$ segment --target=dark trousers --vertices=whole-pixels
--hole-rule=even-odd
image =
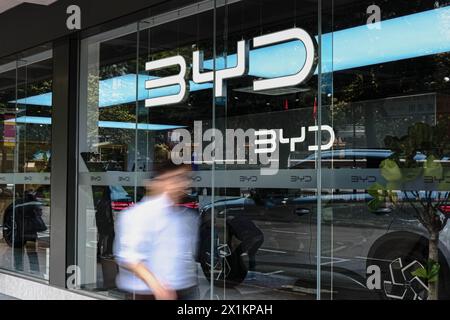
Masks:
[[[26,241],[23,248],[14,248],[14,265],[16,270],[25,271],[24,260],[25,253],[28,257],[30,267],[30,271],[37,273],[41,272],[40,271],[39,261],[37,249],[37,243],[34,241]]]

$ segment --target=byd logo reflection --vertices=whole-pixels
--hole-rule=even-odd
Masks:
[[[303,43],[306,51],[306,56],[304,65],[297,73],[280,77],[256,80],[253,83],[253,91],[259,91],[298,85],[309,78],[314,73],[317,63],[316,51],[317,45],[315,38],[310,36],[305,30],[298,28],[290,29],[253,38],[252,47],[257,48],[273,45],[288,41],[299,40]],[[204,55],[202,51],[194,51],[192,58],[192,78],[193,82],[199,84],[216,82],[214,97],[224,97],[226,92],[226,81],[229,79],[240,77],[248,74],[249,66],[249,49],[250,45],[249,41],[243,40],[237,43],[236,65],[232,67],[213,71],[204,71]],[[148,90],[176,85],[180,88],[177,94],[146,99],[146,107],[152,107],[164,105],[180,103],[186,99],[188,94],[186,81],[187,73],[187,64],[184,57],[178,55],[171,57],[157,60],[146,63],[146,70],[150,72],[161,69],[175,66],[179,66],[179,73],[175,75],[147,80],[146,87]]]
[[[240,176],[239,179],[240,182],[256,182],[258,181],[258,177],[256,176]]]
[[[304,183],[312,182],[312,176],[307,175],[305,176],[291,176],[290,179],[291,182],[306,182]]]

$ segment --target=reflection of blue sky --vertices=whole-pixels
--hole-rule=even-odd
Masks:
[[[450,7],[445,7],[378,22],[378,28],[370,29],[365,25],[324,34],[322,38],[322,63],[323,73],[331,72],[411,58],[442,53],[450,51]],[[292,41],[272,46],[251,50],[250,55],[249,72],[251,76],[267,78],[284,76],[296,73],[303,66],[305,59],[305,49],[301,41]],[[179,93],[179,86],[173,86],[149,90],[145,90],[145,82],[150,76],[129,74],[100,81],[99,88],[99,106],[104,107],[132,102],[136,100],[136,94],[139,101],[153,97],[157,97]],[[47,93],[18,100],[19,104],[51,106],[52,94]],[[230,67],[236,66],[236,53],[225,58],[217,58],[217,69],[222,69],[226,65]],[[190,91],[194,91],[212,88],[211,83],[199,85],[190,81]],[[204,62],[205,69],[212,69],[214,62],[210,59]],[[138,81],[138,90],[135,89]]]
[[[322,38],[322,71],[325,73],[350,69],[365,66],[441,53],[450,51],[450,7],[445,7],[383,21],[374,25],[380,29],[371,29],[365,25],[324,34]],[[305,57],[305,49],[301,41],[292,41],[273,46],[251,50],[250,55],[249,74],[258,77],[278,77],[296,73],[304,65]],[[228,67],[236,65],[236,54],[226,57]],[[218,58],[216,68],[220,69],[224,67],[225,58]],[[205,68],[213,69],[213,59],[204,62]]]
[[[249,70],[248,74],[257,77],[262,77],[267,78],[278,77],[293,74],[302,68],[305,62],[306,52],[304,45],[301,41],[291,41],[267,47],[255,49],[249,52]],[[216,60],[216,69],[223,69],[226,67],[233,67],[237,65],[237,54],[233,54],[226,57],[221,57]],[[204,68],[211,71],[213,68],[213,59],[204,61]]]
[[[139,101],[151,98],[168,95],[179,93],[179,86],[172,86],[148,90],[145,89],[145,82],[150,79],[156,77],[151,77],[147,75],[140,75],[137,78],[135,74],[129,74],[99,81],[99,107],[105,107],[129,103],[135,101],[137,96]],[[47,93],[16,100],[20,104],[31,105],[48,106],[52,106],[52,92]],[[214,87],[211,83],[199,84],[190,81],[190,91],[194,91],[206,89]],[[139,91],[136,90],[136,84],[137,80]],[[15,101],[10,102],[15,104]]]
[[[169,125],[161,124],[134,123],[128,122],[104,121],[98,121],[98,126],[101,128],[127,129],[135,130],[137,126],[137,130],[155,131],[160,130],[172,130],[180,128],[184,128],[184,126]],[[11,123],[26,124],[51,125],[51,117],[46,117],[24,116],[16,119],[10,119],[4,122]]]
[[[148,90],[145,89],[145,82],[148,80],[157,78],[146,75],[139,75],[137,78],[135,74],[128,74],[122,76],[100,81],[99,86],[99,107],[105,107],[115,105],[128,103],[136,100],[136,94],[138,98],[138,101],[142,101],[146,99],[164,96],[179,93],[179,85],[159,88]],[[197,84],[192,81],[189,81],[190,91],[195,91],[212,88],[213,87],[211,83]],[[138,89],[136,93],[136,81],[138,81]]]

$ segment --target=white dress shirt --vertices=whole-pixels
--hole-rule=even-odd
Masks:
[[[155,197],[147,198],[129,209],[120,213],[116,225],[116,236],[114,248],[116,259],[119,265],[119,274],[117,278],[117,286],[125,291],[148,295],[152,291],[142,280],[129,271],[120,266],[124,263],[134,263],[143,262],[159,281],[175,290],[185,289],[197,285],[197,265],[195,261],[195,256],[197,245],[198,216],[191,210],[181,207],[174,207],[170,199],[166,195]]]

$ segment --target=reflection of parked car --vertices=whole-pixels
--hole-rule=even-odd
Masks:
[[[324,283],[330,283],[332,277],[335,288],[356,289],[370,291],[365,288],[366,278],[366,267],[373,264],[380,266],[382,273],[382,283],[397,282],[401,280],[393,281],[390,270],[392,261],[399,261],[402,267],[425,265],[427,254],[427,233],[417,220],[410,206],[405,204],[403,210],[386,205],[373,212],[369,210],[367,203],[373,199],[368,193],[340,193],[323,195],[322,202],[323,230],[333,227],[333,237],[330,231],[322,234],[324,247],[335,246],[333,254],[323,255],[324,266],[330,265],[331,261],[335,262],[332,273],[328,267],[323,267],[322,278]],[[241,241],[237,235],[236,224],[232,220],[244,218],[252,222],[264,234],[264,240],[256,256],[257,270],[264,273],[279,272],[306,282],[315,283],[315,242],[317,202],[317,196],[298,196],[281,193],[275,194],[264,194],[257,192],[248,197],[221,200],[214,203],[217,255],[214,270],[218,284],[226,282],[229,286],[243,281],[247,272],[247,265],[236,253]],[[210,219],[212,204],[201,208],[203,234],[200,258],[206,276],[210,277]],[[448,226],[442,233],[440,252],[442,269],[441,294],[446,297],[450,292],[448,260],[450,261],[449,248],[450,230]],[[385,297],[394,291],[403,289],[383,287],[381,291],[374,291]],[[416,298],[425,294],[426,286],[418,285]],[[406,278],[410,277],[413,270],[409,270]],[[400,193],[398,199],[403,200]]]
[[[321,198],[322,226],[322,247],[326,249],[322,258],[322,281],[324,285],[333,283],[333,287],[342,290],[362,290],[370,295],[400,299],[417,299],[426,297],[427,286],[421,279],[412,277],[412,272],[419,267],[426,265],[428,254],[428,232],[419,221],[410,201],[416,197],[408,193],[398,192],[398,203],[394,207],[388,203],[375,210],[370,210],[368,203],[374,198],[363,190],[335,190],[325,190]],[[280,189],[276,190],[256,189],[250,196],[224,199],[201,208],[204,233],[202,250],[200,254],[202,266],[208,277],[213,268],[219,282],[228,281],[232,285],[244,279],[247,272],[246,265],[242,259],[234,254],[239,246],[240,241],[232,221],[238,217],[250,220],[265,236],[256,256],[257,271],[267,274],[278,272],[299,280],[303,286],[307,283],[314,289],[316,278],[317,197],[314,193],[306,194],[299,190]],[[375,149],[342,149],[322,152],[322,165],[326,168],[379,168],[382,161],[392,155],[391,150]],[[450,297],[450,228],[448,224],[441,233],[439,250],[441,267],[440,294],[442,298]],[[366,288],[367,268],[372,264],[381,268],[382,289],[370,291]],[[212,211],[214,212],[216,237],[214,241],[218,250],[215,266],[211,268],[209,252]],[[311,155],[292,163],[290,169],[310,169],[315,167],[315,155]],[[414,158],[418,162],[427,160],[425,155],[417,153]],[[436,204],[438,192],[433,192],[427,196]],[[448,215],[450,210],[447,206],[441,206],[440,211]],[[443,165],[449,158],[442,158]],[[419,191],[420,197],[425,195]]]
[[[322,151],[321,160],[321,164],[323,168],[331,168],[335,169],[344,168],[379,168],[381,162],[393,154],[392,150],[380,149],[335,149],[333,150]],[[294,157],[290,157],[288,167],[291,169],[310,169],[315,168],[315,162],[316,156],[313,154],[301,159],[291,159]],[[417,153],[414,158],[417,162],[424,161],[426,158],[425,154]],[[442,159],[443,163],[448,162],[448,156]]]
[[[185,194],[183,198],[175,205],[179,207],[184,207],[192,209],[198,209],[199,207],[197,194]]]
[[[18,247],[23,247],[27,241],[36,241],[38,237],[37,233],[48,230],[42,218],[42,203],[37,200],[34,194],[26,193],[24,196],[18,199],[13,203],[8,206],[5,210],[3,220],[3,237],[9,246]]]
[[[383,149],[334,149],[330,150],[322,151],[321,158],[322,167],[343,168],[352,168],[356,167],[361,168],[379,168],[380,162],[392,155],[392,151]],[[315,163],[316,157],[314,153],[308,156],[300,159],[293,159],[293,154],[289,161],[288,167],[292,169],[308,169],[315,168]]]
[[[215,284],[221,286],[225,285],[230,286],[237,285],[245,279],[248,269],[254,269],[256,262],[256,253],[264,240],[264,234],[257,226],[253,220],[253,217],[244,213],[245,204],[250,199],[242,198],[234,198],[214,202],[215,218],[214,242],[216,250],[213,254],[214,265],[211,269],[211,255],[210,251],[211,245],[211,215],[212,205],[205,206],[201,209],[200,242],[198,256],[205,276],[209,280],[211,276],[211,270],[214,274]],[[244,253],[250,260],[248,264],[241,258]]]
[[[133,205],[133,199],[123,187],[119,185],[115,185],[113,186],[109,186],[111,201],[112,210],[115,212],[119,212]]]

